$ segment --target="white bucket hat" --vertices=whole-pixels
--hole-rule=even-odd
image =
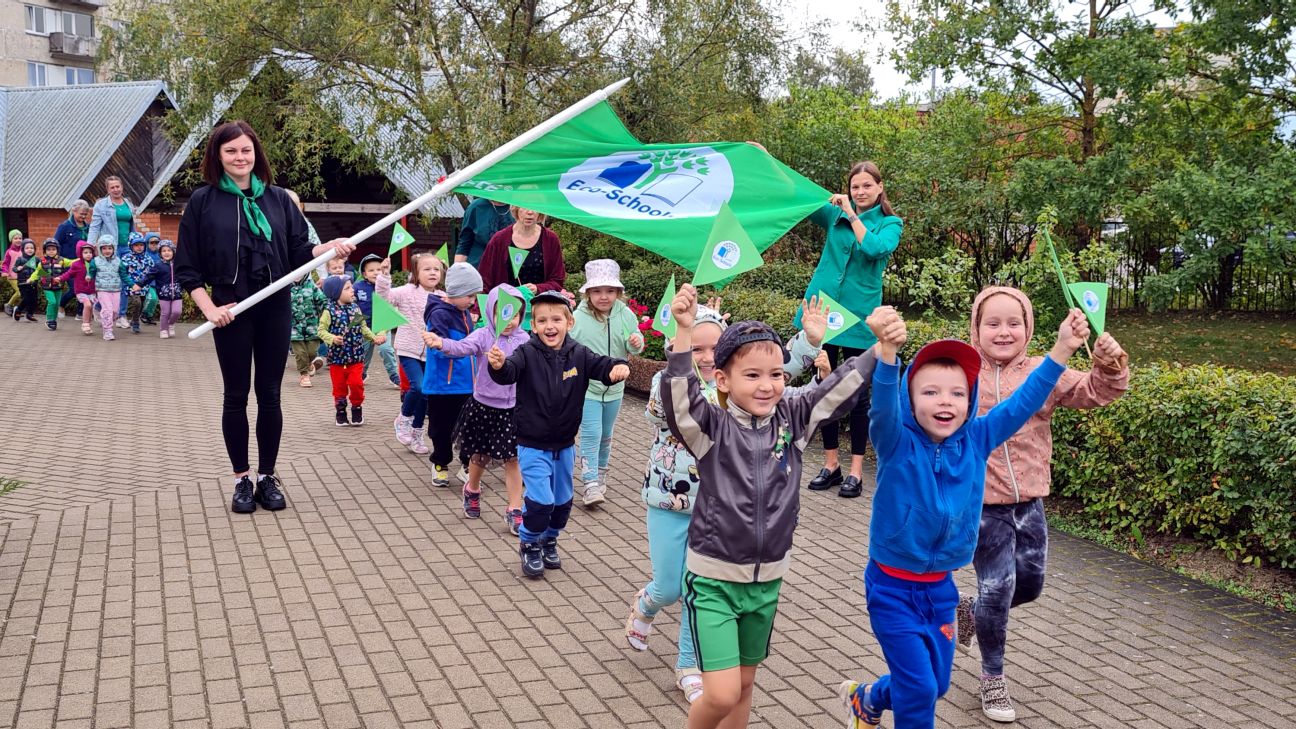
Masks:
[[[580,293],[584,293],[591,288],[607,286],[624,290],[624,286],[620,279],[620,266],[616,261],[609,259],[598,259],[589,261],[585,265],[586,281],[580,289]]]

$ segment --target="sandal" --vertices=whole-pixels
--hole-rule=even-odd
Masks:
[[[640,599],[646,594],[642,588],[633,598],[628,618],[625,624],[625,636],[630,646],[637,651],[646,651],[648,647],[647,642],[651,627],[652,619],[641,614],[638,608]],[[641,631],[636,627],[636,623],[647,626]]]
[[[700,672],[694,668],[677,670],[677,685],[684,693],[687,702],[691,704],[701,697],[703,690],[703,683]]]

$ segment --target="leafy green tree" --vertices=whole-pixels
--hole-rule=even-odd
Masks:
[[[874,88],[871,64],[864,50],[852,52],[842,48],[835,48],[825,54],[806,48],[800,48],[788,68],[788,84],[803,88],[818,90],[826,88],[834,88],[856,97],[872,97]]]

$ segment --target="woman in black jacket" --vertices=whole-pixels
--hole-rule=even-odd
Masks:
[[[286,508],[279,479],[274,475],[283,423],[279,392],[290,341],[291,313],[289,288],[281,289],[235,320],[231,306],[333,247],[343,259],[355,248],[343,238],[311,247],[304,217],[283,189],[272,185],[272,173],[255,131],[244,121],[231,121],[216,127],[209,138],[201,167],[206,184],[193,192],[183,214],[179,230],[175,274],[183,290],[188,292],[207,320],[216,326],[213,336],[224,385],[222,432],[236,480],[231,508],[234,513],[253,513],[258,504],[271,511]],[[257,398],[258,475],[254,484],[249,467],[247,404],[249,390],[254,387]]]

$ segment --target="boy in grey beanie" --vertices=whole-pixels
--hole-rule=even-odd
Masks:
[[[451,266],[447,272],[445,280],[445,289],[447,298],[455,298],[465,296],[474,296],[483,291],[483,280],[479,272],[472,266],[465,262],[459,262]]]

